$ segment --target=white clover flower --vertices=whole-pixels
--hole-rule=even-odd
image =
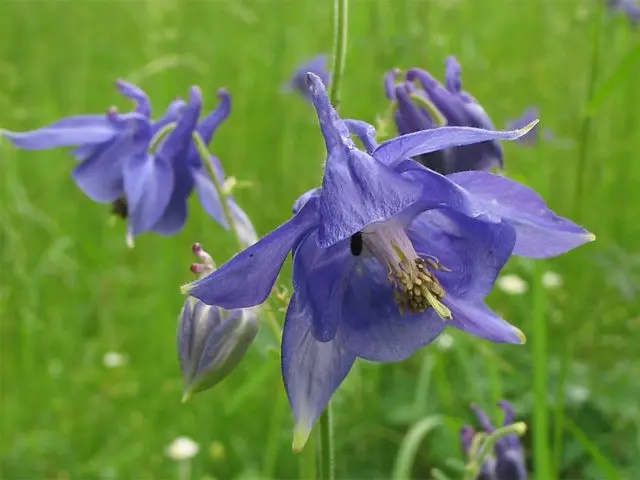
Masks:
[[[547,271],[542,275],[541,282],[544,287],[548,289],[556,289],[562,285],[562,277],[558,273],[551,271]]]
[[[566,386],[566,392],[567,396],[573,403],[577,404],[581,404],[588,400],[591,394],[590,390],[586,387],[581,385],[571,384]]]
[[[498,288],[508,294],[513,295],[520,295],[526,292],[528,288],[527,284],[522,278],[517,275],[513,274],[507,274],[502,276],[498,279],[497,284]]]
[[[175,439],[167,446],[166,455],[170,458],[177,461],[187,460],[192,458],[198,454],[200,447],[195,441],[188,437],[184,436],[180,436]]]
[[[452,347],[454,343],[454,339],[450,334],[446,333],[442,333],[436,340],[436,346],[439,350],[443,351],[447,351],[448,350]]]
[[[103,363],[106,368],[116,368],[121,367],[127,364],[128,360],[127,356],[117,352],[111,351],[104,354],[103,359]]]

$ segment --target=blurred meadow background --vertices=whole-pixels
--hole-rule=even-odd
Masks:
[[[534,479],[640,479],[640,301],[640,226],[637,207],[640,203],[640,29],[598,0],[353,0],[350,5],[349,42],[341,114],[373,123],[387,108],[381,77],[390,68],[422,67],[442,79],[446,55],[456,55],[463,67],[463,87],[479,100],[499,128],[534,104],[540,109],[542,135],[536,145],[505,144],[506,174],[536,189],[558,214],[572,218],[597,235],[597,241],[555,259],[534,262],[511,259],[488,304],[528,334],[525,346],[497,345],[451,331],[401,364],[358,363],[333,400],[338,478],[429,478],[433,466],[452,474],[447,460],[461,457],[458,428],[473,421],[468,405],[474,401],[501,422],[496,402],[507,398],[530,428],[523,440]],[[69,178],[73,160],[63,150],[21,153],[0,139],[0,332],[1,339],[0,479],[168,479],[187,474],[166,449],[177,437],[188,436],[200,447],[187,472],[194,479],[305,478],[299,467],[314,446],[299,455],[291,453],[292,423],[270,332],[265,327],[240,367],[220,385],[181,406],[181,381],[175,343],[177,317],[183,302],[178,286],[190,279],[191,243],[199,240],[220,264],[234,252],[234,242],[202,210],[194,196],[186,229],[170,238],[144,233],[131,251],[124,244],[124,222],[111,222],[109,206],[90,202]],[[215,91],[224,85],[233,97],[232,114],[216,134],[211,147],[229,174],[254,185],[235,194],[261,235],[289,217],[292,201],[319,181],[324,149],[313,108],[297,95],[280,90],[300,61],[332,49],[332,3],[287,0],[1,1],[0,25],[0,127],[25,131],[71,114],[104,112],[111,105],[130,108],[113,86],[116,77],[132,81],[147,91],[158,113],[195,83],[202,88],[207,108],[216,105]],[[425,435],[403,454],[413,458],[409,471],[398,466],[397,454],[407,434],[417,427]]]

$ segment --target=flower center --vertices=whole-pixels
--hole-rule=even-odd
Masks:
[[[421,258],[416,252],[403,227],[393,220],[367,226],[362,232],[362,242],[371,254],[376,257],[387,270],[387,278],[393,290],[394,299],[398,305],[400,312],[420,313],[432,307],[442,319],[451,318],[451,311],[439,301],[444,297],[445,291],[433,271],[449,271],[439,263],[437,259],[431,257]]]

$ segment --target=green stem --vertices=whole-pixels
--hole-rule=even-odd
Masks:
[[[327,406],[320,419],[319,445],[320,453],[319,479],[329,479],[331,480],[335,478],[335,457],[333,441],[333,429],[331,407],[330,402]]]
[[[337,111],[340,105],[341,88],[345,67],[348,30],[348,0],[334,0],[334,19],[333,64],[331,73],[332,77],[330,87],[329,98],[331,103]],[[335,458],[331,406],[330,401],[320,417],[319,422],[318,440],[320,445],[319,460],[319,472],[322,479],[335,480]]]
[[[231,213],[227,200],[229,196],[223,191],[223,186],[218,178],[217,173],[212,162],[210,153],[204,141],[198,132],[194,131],[192,136],[196,146],[198,153],[202,160],[204,166],[206,167],[220,201],[225,219],[238,244],[240,250],[244,250],[247,247],[243,243],[237,231],[234,218]]]
[[[166,125],[155,134],[151,140],[148,150],[150,152],[154,152],[162,141],[170,132],[174,130],[176,126],[176,122],[172,122]]]
[[[341,86],[345,68],[348,27],[348,0],[334,0],[334,24],[333,61],[331,73],[331,80],[329,96],[331,103],[337,111],[340,105]]]

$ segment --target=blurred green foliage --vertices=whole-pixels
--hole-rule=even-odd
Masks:
[[[548,405],[549,435],[540,445],[548,451],[554,477],[566,479],[640,478],[640,356],[639,257],[640,151],[639,33],[620,15],[613,16],[596,1],[356,0],[350,5],[350,31],[342,114],[372,122],[386,107],[381,76],[390,67],[422,66],[441,78],[445,56],[455,53],[463,67],[463,86],[480,100],[499,127],[533,103],[540,106],[542,125],[556,136],[534,147],[506,144],[506,173],[538,190],[558,213],[573,218],[597,234],[599,240],[562,257],[535,263],[514,259],[505,270],[520,275],[530,286],[521,296],[494,291],[488,303],[529,335],[526,346],[501,346],[450,331],[452,342],[439,342],[398,365],[358,364],[334,399],[338,478],[390,478],[401,440],[412,425],[436,414],[443,421],[429,431],[414,459],[413,478],[429,478],[433,466],[451,474],[447,459],[460,457],[457,428],[471,420],[467,405],[473,400],[497,416],[496,400],[507,397],[530,427],[535,403]],[[179,467],[164,453],[175,437],[188,435],[201,446],[191,466],[192,479],[298,478],[300,457],[290,452],[292,423],[279,374],[279,361],[267,348],[275,344],[266,328],[236,374],[184,406],[175,348],[176,318],[183,302],[178,286],[189,279],[190,244],[197,239],[221,262],[233,253],[234,242],[193,203],[187,229],[171,238],[143,234],[132,251],[124,246],[124,224],[109,225],[109,207],[89,202],[69,178],[73,160],[63,151],[19,152],[0,142],[0,338],[1,342],[0,469],[1,478],[175,478]],[[236,194],[262,235],[288,217],[293,199],[320,180],[323,146],[312,108],[298,97],[281,93],[281,86],[299,61],[331,48],[332,3],[285,0],[149,1],[3,1],[0,18],[0,126],[14,130],[29,129],[70,114],[102,112],[112,104],[129,108],[112,86],[117,76],[140,84],[155,102],[157,113],[194,83],[202,87],[208,106],[214,106],[217,87],[226,86],[233,96],[233,114],[217,133],[212,146],[228,173],[255,185]],[[538,280],[547,269],[561,274],[563,285],[546,291]],[[124,365],[108,368],[103,362],[107,352],[124,354]],[[524,438],[531,462],[531,433]],[[533,371],[544,381],[534,390]]]

